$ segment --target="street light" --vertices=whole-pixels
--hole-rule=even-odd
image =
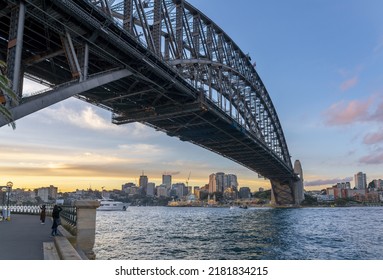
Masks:
[[[7,188],[8,187],[5,186],[1,187],[1,189],[3,198],[2,207],[2,211],[1,216],[2,214],[2,219],[6,220],[5,219],[6,215],[5,203],[5,199],[7,190]]]
[[[5,211],[4,210],[4,206],[5,202],[3,197],[3,218],[4,218],[9,221],[10,219],[10,211],[9,207],[10,197],[10,193],[13,186],[13,183],[9,181],[6,186],[7,187],[3,187],[2,190],[4,192],[6,192],[7,198],[7,207]]]

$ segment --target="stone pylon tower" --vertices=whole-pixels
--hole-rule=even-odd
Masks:
[[[294,163],[294,173],[295,173],[299,176],[300,180],[294,183],[294,190],[295,200],[296,204],[300,204],[304,199],[304,183],[303,185],[304,180],[303,176],[303,172],[301,164],[299,160],[296,160]]]

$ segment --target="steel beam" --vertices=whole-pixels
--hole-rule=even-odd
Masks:
[[[47,107],[64,100],[75,95],[107,84],[124,78],[132,75],[132,72],[125,69],[107,73],[100,76],[94,77],[87,80],[79,83],[75,83],[64,87],[52,90],[39,95],[30,97],[18,106],[10,109],[12,115],[14,120],[16,120]],[[0,127],[8,124],[7,120],[0,116]]]
[[[25,17],[25,5],[23,1],[20,1],[19,5],[13,8],[11,14],[11,19],[9,35],[8,48],[7,62],[8,68],[8,76],[12,83],[12,88],[15,93],[21,98],[22,94],[22,85],[21,64],[22,54],[23,40]],[[8,103],[11,101],[7,99],[7,106],[12,108],[13,104]]]

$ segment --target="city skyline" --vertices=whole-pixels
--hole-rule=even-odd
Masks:
[[[277,4],[270,1],[237,1],[235,5],[221,0],[206,1],[193,0],[189,2],[209,17],[227,33],[243,51],[251,56],[277,110],[293,161],[299,159],[302,164],[306,189],[320,189],[344,181],[353,181],[353,176],[360,171],[367,174],[367,182],[383,177],[381,170],[383,159],[383,137],[380,123],[383,118],[383,72],[381,68],[383,57],[383,20],[379,12],[383,6],[380,1],[315,1],[309,5],[300,0]],[[256,173],[211,152],[137,123],[120,126],[111,124],[111,114],[106,111],[79,100],[72,98],[16,121],[16,131],[7,126],[0,128],[2,162],[0,166],[0,185],[12,180],[15,187],[38,188],[44,186],[54,185],[61,189],[70,188],[103,187],[118,188],[124,183],[137,180],[144,169],[154,183],[161,182],[163,173],[175,174],[176,181],[185,182],[191,172],[189,185],[203,185],[211,173],[220,172],[237,174],[239,186],[247,186],[255,190],[260,187],[270,188],[269,181],[258,179]],[[39,86],[26,81],[24,91],[31,92],[39,90]]]

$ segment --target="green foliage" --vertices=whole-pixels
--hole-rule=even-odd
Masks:
[[[254,197],[257,198],[267,200],[271,200],[271,190],[268,190],[264,191],[259,191],[254,193]]]

